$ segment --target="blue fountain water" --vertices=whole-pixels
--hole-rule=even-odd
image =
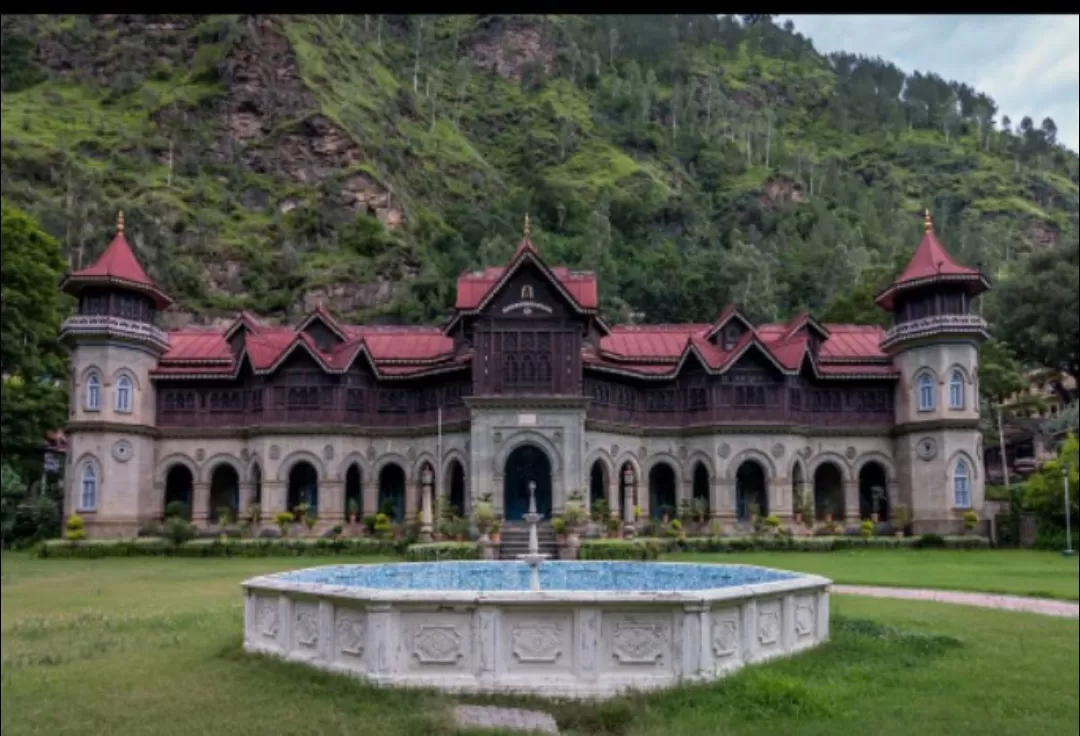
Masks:
[[[774,570],[744,566],[627,562],[542,562],[538,568],[543,591],[599,591],[612,592],[635,591],[688,591],[713,589],[794,579],[800,575]],[[399,563],[368,565],[345,565],[293,571],[274,576],[283,582],[312,583],[374,589],[506,592],[530,590],[530,567],[519,562],[490,562]]]

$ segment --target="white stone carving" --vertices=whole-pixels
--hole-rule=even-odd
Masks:
[[[760,612],[758,624],[758,639],[761,644],[767,646],[775,644],[779,641],[781,627],[780,620],[780,611],[768,609]]]
[[[258,601],[256,618],[259,632],[266,638],[276,638],[279,626],[278,615],[278,601],[271,599],[261,599]]]
[[[366,644],[366,623],[362,615],[353,613],[339,612],[336,624],[336,639],[338,648],[342,653],[358,657],[363,656]]]
[[[454,625],[420,625],[417,630],[414,639],[414,654],[422,664],[454,664],[463,657],[461,645],[461,635]]]
[[[297,644],[306,648],[313,648],[317,647],[319,639],[318,611],[317,606],[309,604],[297,604],[295,618],[295,636]]]
[[[718,455],[721,459],[725,459],[729,457],[731,450],[730,446],[726,443],[722,443],[719,447],[717,451]]]
[[[665,636],[665,627],[660,624],[630,623],[614,624],[612,636],[612,654],[622,664],[657,664],[663,655]]]
[[[738,647],[738,625],[735,619],[722,619],[713,621],[712,634],[712,646],[715,657],[728,657],[736,654]]]
[[[813,604],[809,602],[805,602],[797,605],[795,611],[795,632],[798,636],[803,637],[811,635],[814,630],[814,613]]]
[[[130,460],[133,455],[133,449],[131,443],[125,439],[121,439],[114,444],[112,450],[112,454],[115,460],[122,463],[125,463]]]
[[[512,631],[512,652],[519,662],[526,663],[555,663],[562,653],[563,627],[556,623],[535,622],[515,626]]]
[[[280,457],[280,449],[278,445],[275,444],[270,446],[269,451],[269,459],[277,461]]]
[[[925,461],[932,461],[937,455],[937,444],[935,439],[931,437],[925,437],[919,440],[917,447],[917,453],[920,458]]]

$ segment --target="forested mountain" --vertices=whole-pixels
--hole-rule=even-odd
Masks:
[[[5,200],[32,215],[60,243],[73,265],[85,265],[108,244],[118,208],[125,211],[129,236],[151,274],[185,311],[205,318],[245,308],[291,316],[319,301],[354,319],[438,320],[452,303],[452,281],[461,271],[506,261],[520,235],[523,214],[532,214],[534,240],[549,261],[598,271],[605,311],[615,320],[708,321],[727,300],[739,300],[756,319],[783,319],[802,307],[833,320],[881,319],[868,297],[905,260],[919,240],[923,207],[932,209],[937,233],[959,259],[1001,278],[1026,253],[1077,238],[1078,156],[1057,143],[1054,121],[998,119],[993,99],[963,84],[845,53],[822,57],[804,37],[764,16],[246,16],[100,15],[96,16],[3,16],[2,189]]]

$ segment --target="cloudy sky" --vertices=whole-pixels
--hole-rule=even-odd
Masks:
[[[1031,116],[1037,127],[1045,117],[1051,117],[1057,125],[1059,140],[1076,152],[1080,145],[1080,15],[833,15],[779,15],[779,23],[790,18],[798,31],[811,38],[815,48],[824,53],[840,50],[887,59],[907,73],[932,71],[946,79],[965,83],[990,95],[999,105],[998,121],[1006,114],[1016,123],[1025,115]]]

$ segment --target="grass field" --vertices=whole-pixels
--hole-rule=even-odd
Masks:
[[[0,557],[2,572],[2,658],[0,728],[5,736],[21,734],[377,734],[381,736],[444,736],[454,733],[445,714],[453,702],[531,703],[524,699],[458,698],[432,693],[375,690],[356,681],[242,653],[240,579],[259,573],[344,560],[335,559],[168,559],[38,560],[19,553]],[[751,668],[718,684],[682,688],[663,694],[617,699],[600,705],[540,704],[558,719],[563,733],[656,736],[715,734],[898,734],[1017,733],[1061,734],[1077,732],[1080,682],[1077,621],[929,603],[897,602],[837,596],[833,600],[833,640],[825,647],[789,660]]]
[[[1026,550],[872,550],[847,550],[823,553],[768,552],[695,554],[681,553],[665,556],[665,560],[687,562],[743,563],[820,574],[842,584],[878,585],[976,591],[1050,598],[1075,601],[1080,599],[1080,559],[1053,552]]]

